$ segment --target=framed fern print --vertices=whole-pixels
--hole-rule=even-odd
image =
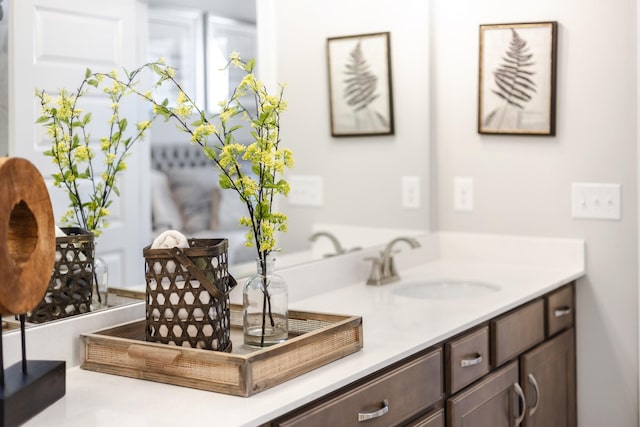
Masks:
[[[557,22],[538,22],[532,23],[480,25],[478,133],[485,134],[555,135],[556,72],[557,52]]]
[[[338,137],[346,136],[385,135],[394,134],[394,120],[393,115],[390,58],[390,32],[329,38],[327,42],[331,128],[332,135]]]

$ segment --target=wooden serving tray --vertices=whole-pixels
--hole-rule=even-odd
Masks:
[[[231,304],[231,338],[233,345],[233,353],[228,353],[155,343],[145,341],[145,319],[81,335],[82,347],[81,368],[106,373],[246,397],[267,389],[360,350],[363,346],[362,320],[361,316],[350,316],[294,311],[289,311],[289,339],[283,343],[261,349],[245,348],[243,343],[241,306]]]

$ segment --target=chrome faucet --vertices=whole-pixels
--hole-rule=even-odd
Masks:
[[[391,283],[400,280],[400,278],[396,270],[393,258],[393,246],[400,241],[408,243],[412,248],[416,248],[420,247],[420,243],[416,239],[409,237],[398,237],[389,242],[381,254],[380,258],[372,257],[368,257],[367,259],[373,262],[369,279],[367,281],[367,285],[381,285]]]
[[[356,247],[348,250],[345,250],[340,243],[336,236],[329,232],[324,231],[320,231],[313,234],[309,237],[309,241],[313,242],[317,240],[317,238],[323,236],[328,238],[332,243],[335,249],[335,253],[329,253],[324,255],[324,257],[329,257],[343,254],[349,252],[355,251],[361,249],[360,247]]]

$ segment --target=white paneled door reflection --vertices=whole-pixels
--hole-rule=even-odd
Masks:
[[[141,47],[139,32],[141,25],[146,25],[146,7],[134,0],[112,0],[108,2],[93,0],[9,0],[9,155],[28,158],[37,166],[47,181],[57,219],[67,209],[68,199],[60,189],[54,188],[49,177],[54,170],[50,158],[44,156],[42,152],[49,148],[50,142],[43,127],[34,123],[39,115],[39,106],[34,97],[35,87],[55,97],[59,88],[64,87],[71,91],[76,89],[82,81],[86,68],[102,72],[134,68],[142,64],[144,57]],[[118,186],[122,196],[111,205],[110,225],[98,240],[97,252],[108,262],[110,270],[110,284],[121,285],[144,282],[144,266],[141,247],[149,243],[150,215],[149,198],[145,189],[148,182],[148,145],[143,142],[134,148],[132,155],[128,160],[128,170],[121,175]],[[110,113],[108,98],[96,91],[82,99],[86,101],[84,108],[92,112],[91,131],[94,136],[105,134]],[[121,108],[129,123],[135,123],[141,115],[141,106],[132,103]]]

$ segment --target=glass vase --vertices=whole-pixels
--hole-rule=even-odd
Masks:
[[[104,259],[95,255],[93,269],[94,288],[92,294],[92,311],[102,308],[107,307],[108,287],[108,267]]]
[[[274,273],[274,264],[275,260],[272,258],[265,261],[257,259],[257,273],[246,280],[243,290],[243,320],[244,342],[247,347],[265,347],[284,342],[288,337],[288,289],[285,281],[278,275]]]

